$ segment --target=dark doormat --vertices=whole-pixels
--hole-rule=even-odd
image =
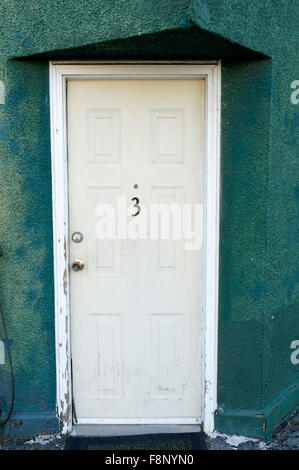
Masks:
[[[182,433],[178,434],[174,433],[164,434],[152,434],[109,437],[83,436],[69,436],[66,441],[64,449],[67,450],[183,450],[207,450],[203,432],[197,433]]]

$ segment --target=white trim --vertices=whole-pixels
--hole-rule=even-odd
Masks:
[[[205,367],[204,374],[205,378],[204,407],[203,419],[204,423],[204,430],[207,434],[211,434],[214,430],[214,413],[217,407],[217,370],[218,336],[218,282],[219,260],[219,216],[220,194],[220,127],[221,105],[221,61],[218,66],[214,67],[211,73],[212,79],[207,81],[207,91],[208,111],[206,132],[207,136],[206,165],[206,239],[205,296],[204,328],[205,332]]]
[[[52,171],[52,195],[53,229],[54,271],[55,303],[55,324],[56,346],[56,378],[57,400],[57,411],[61,426],[62,434],[69,432],[72,426],[71,376],[70,337],[69,292],[69,274],[67,254],[68,250],[68,205],[67,156],[66,133],[66,98],[65,94],[66,86],[66,81],[59,68],[50,66],[50,99]]]
[[[53,238],[54,248],[56,358],[57,380],[57,410],[60,420],[62,433],[70,432],[72,428],[72,401],[70,339],[69,280],[68,241],[68,191],[67,168],[66,95],[66,81],[72,79],[157,79],[205,79],[207,84],[206,103],[206,189],[205,280],[205,305],[203,309],[203,336],[204,374],[205,378],[202,391],[204,431],[209,434],[214,431],[214,412],[217,406],[217,346],[218,324],[218,267],[220,168],[220,93],[221,65],[210,61],[203,63],[194,62],[172,63],[165,61],[158,64],[157,62],[137,63],[133,62],[117,63],[80,62],[50,62],[51,147],[52,153]],[[178,420],[159,419],[155,420],[146,420],[147,424],[199,423],[194,419],[182,418]],[[84,420],[85,424],[111,423],[120,424],[145,423],[145,420]]]

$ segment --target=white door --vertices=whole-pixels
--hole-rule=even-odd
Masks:
[[[67,100],[68,123],[70,245],[70,263],[77,259],[84,261],[84,269],[75,271],[70,268],[71,333],[74,400],[78,422],[161,422],[201,422],[201,312],[203,285],[203,272],[202,249],[187,250],[184,239],[150,239],[150,226],[141,240],[126,236],[121,239],[102,239],[98,233],[99,221],[103,221],[103,203],[115,208],[117,216],[116,225],[125,219],[129,223],[138,224],[152,203],[203,205],[204,185],[203,181],[204,151],[204,80],[126,79],[120,80],[73,80],[68,82]],[[71,239],[74,232],[80,232],[78,241]],[[137,201],[142,210],[136,217],[132,215],[138,212]]]

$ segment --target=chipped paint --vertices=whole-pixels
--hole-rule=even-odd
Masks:
[[[67,271],[65,268],[63,275],[63,282],[64,294],[67,295]]]
[[[64,399],[60,401],[60,408],[58,416],[59,417],[60,429],[61,433],[65,434],[69,432],[69,425],[71,418],[72,408],[70,394],[71,387],[70,378],[70,374],[69,351],[69,341],[66,341],[65,346],[65,369],[63,372],[63,374],[67,380],[66,383],[66,390],[63,394]],[[65,315],[65,336],[68,337],[69,328],[68,321],[68,317],[69,316]]]
[[[4,105],[5,103],[5,87],[4,82],[0,80],[0,105]]]
[[[70,419],[71,413],[71,405],[68,400],[70,400],[69,399],[68,395],[65,395],[65,401],[61,400],[60,405],[61,410],[59,415],[60,427],[62,434],[65,434],[64,429],[66,425],[68,425]],[[66,404],[66,410],[65,407],[65,402]]]
[[[69,317],[65,316],[65,331],[67,337],[68,335],[68,318]],[[67,351],[68,353],[68,350]]]

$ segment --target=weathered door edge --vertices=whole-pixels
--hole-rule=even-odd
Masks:
[[[68,79],[103,79],[150,78],[155,79],[204,78],[206,82],[206,114],[205,118],[206,128],[205,168],[205,205],[206,227],[204,236],[205,264],[205,292],[202,309],[202,353],[203,379],[201,389],[203,408],[202,413],[204,430],[208,435],[214,431],[214,413],[217,407],[217,347],[218,325],[218,285],[219,231],[220,165],[220,127],[221,63],[188,62],[134,63],[90,63],[54,62],[50,63],[50,97],[51,131],[52,187],[54,268],[55,304],[56,365],[57,409],[61,433],[66,434],[72,431],[72,402],[70,324],[68,238],[68,192],[67,157],[66,98],[66,84]]]

